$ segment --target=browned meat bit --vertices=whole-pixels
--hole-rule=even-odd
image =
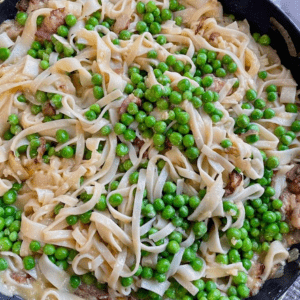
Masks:
[[[17,3],[16,8],[20,11],[26,11],[29,13],[40,8],[44,7],[45,5],[46,0],[21,0]]]
[[[148,151],[149,153],[148,148],[143,154],[143,158],[148,158],[148,153],[149,155]]]
[[[280,201],[281,199],[283,203],[283,205],[281,209],[283,213],[287,216],[287,221],[289,221],[290,225],[298,229],[300,229],[300,195],[296,195],[292,193],[287,189],[285,189],[282,193],[280,197]]]
[[[214,39],[217,39],[220,35],[220,33],[216,32],[214,32],[210,35],[209,40],[213,42],[216,40]]]
[[[286,177],[289,191],[294,194],[300,194],[300,165],[298,164],[297,164],[287,173]]]
[[[201,29],[204,23],[204,21],[209,17],[203,16],[202,15],[199,19],[199,25],[198,23],[197,27],[195,31],[195,35],[197,35]]]
[[[225,188],[225,197],[231,195],[235,190],[242,182],[243,176],[235,170],[233,170],[229,175],[229,180]]]
[[[257,262],[253,264],[253,265],[249,272],[249,275],[247,284],[250,290],[250,296],[253,296],[257,294],[261,287],[263,283],[261,277],[259,277],[263,274],[265,267],[263,264]]]
[[[114,69],[113,71],[118,74],[120,75],[123,74],[124,70],[123,68],[116,68],[118,69]]]
[[[45,7],[48,1],[49,0],[30,0],[29,2],[29,6],[27,12],[29,13],[38,9],[43,8]]]
[[[117,34],[124,30],[128,29],[130,22],[131,16],[127,14],[125,14],[118,18],[117,18],[113,28],[113,31],[117,33]]]
[[[167,150],[171,150],[173,146],[173,145],[168,138],[166,138],[165,143],[165,149]]]
[[[42,111],[45,116],[52,116],[56,115],[56,109],[52,106],[50,102],[47,102],[43,107]]]
[[[126,97],[120,107],[119,113],[121,114],[125,113],[129,104],[129,103],[133,102],[137,104],[139,106],[140,106],[142,102],[141,103],[141,99],[136,97],[132,94],[130,94],[127,98]]]
[[[112,300],[112,299],[106,291],[100,290],[96,287],[92,285],[81,284],[76,290],[74,293],[76,295],[86,300]]]
[[[211,90],[216,92],[219,93],[225,85],[226,83],[226,81],[214,76],[212,76],[214,80],[212,85],[210,87]],[[230,89],[228,93],[227,94],[228,96],[232,94],[233,93],[233,89]]]
[[[29,6],[29,0],[21,0],[16,4],[16,8],[20,11],[27,11],[27,10]]]
[[[137,137],[136,137],[134,141],[133,140],[133,145],[139,147],[137,148],[141,149],[145,142]]]
[[[7,20],[0,25],[0,33],[6,32],[10,39],[12,39],[14,42],[17,38],[17,37],[21,35],[23,31],[24,27],[23,27],[20,25],[14,20]]]
[[[137,150],[137,154],[139,154],[139,152],[142,147],[145,143],[145,142],[137,137],[136,137],[134,141],[133,140],[133,145],[137,147],[136,152]],[[143,154],[143,158],[148,158],[148,148]]]
[[[30,275],[24,272],[20,271],[21,272],[11,272],[10,277],[15,281],[21,284],[29,284],[33,279]]]
[[[290,220],[292,226],[298,229],[300,229],[300,203],[297,203],[294,209],[293,210]]]
[[[296,205],[296,197],[294,194],[290,193],[288,189],[284,189],[279,198],[283,203],[283,205],[281,209],[284,215],[285,214],[287,217],[287,219],[290,219],[291,213],[292,215],[293,210]]]
[[[286,244],[287,242],[287,247],[291,247],[289,246],[300,243],[300,231],[298,230],[293,230],[291,231],[287,234],[285,236]]]
[[[221,79],[215,77],[213,83],[210,88],[211,90],[219,93],[221,91],[225,84],[225,83],[226,82]]]
[[[65,23],[64,19],[66,15],[65,10],[65,8],[60,8],[55,10],[51,11],[50,15],[46,17],[45,18],[42,25],[41,26],[36,33],[37,38],[41,41],[46,40],[51,41],[51,36],[55,33],[57,32],[57,28]]]
[[[41,163],[42,161],[42,157],[46,151],[46,142],[45,138],[42,137],[39,139],[41,144],[40,145],[37,150],[38,154],[36,158],[35,159],[35,163]]]

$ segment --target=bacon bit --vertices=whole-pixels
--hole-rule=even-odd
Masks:
[[[143,158],[148,158],[148,148],[143,154]]]
[[[265,269],[265,267],[263,264],[256,262],[256,264],[255,262],[250,270],[247,284],[250,290],[250,295],[253,296],[257,294],[263,283],[261,278],[260,277],[263,273]]]
[[[112,299],[106,291],[103,291],[96,288],[95,286],[91,285],[81,284],[78,288],[74,293],[74,294],[87,300],[112,300]]]
[[[139,151],[145,143],[145,142],[137,137],[136,137],[134,141],[133,140],[133,144],[135,147],[136,145]],[[148,148],[143,154],[143,158],[147,158],[148,156]]]
[[[211,34],[209,38],[210,41],[214,42],[216,38],[217,38],[221,35],[219,34],[221,33],[215,32]]]
[[[299,229],[300,229],[300,203],[297,203],[296,206],[293,211],[291,217],[290,222],[291,220],[291,225],[296,228]]]
[[[290,219],[291,214],[293,213],[293,209],[295,208],[296,204],[296,196],[289,191],[288,189],[284,189],[279,198],[283,203],[283,205],[281,209],[283,213],[287,216],[287,219]]]
[[[298,230],[294,230],[290,229],[292,230],[286,235],[285,234],[285,238],[287,245],[287,247],[289,247],[295,244],[298,244],[300,241],[300,231]]]
[[[47,0],[30,0],[29,3],[28,11],[27,12],[29,13],[38,9],[43,8],[47,5],[44,5],[49,1]]]
[[[287,173],[286,178],[286,179],[288,186],[289,191],[294,194],[300,194],[300,165],[298,164],[297,164]]]
[[[214,80],[213,83],[210,88],[211,90],[219,93],[224,86],[225,85],[225,81],[223,81],[223,80],[216,77],[213,77]]]
[[[225,188],[225,194],[224,196],[226,197],[234,193],[235,189],[242,183],[243,176],[235,170],[233,170],[229,175],[229,180]]]
[[[56,115],[56,109],[52,106],[50,102],[47,102],[43,107],[42,111],[45,116],[52,116]]]
[[[26,11],[29,13],[40,8],[41,8],[45,7],[45,2],[49,0],[21,0],[16,4],[16,8],[20,11]]]
[[[165,143],[165,149],[167,150],[171,150],[173,146],[173,145],[168,138],[166,138]]]
[[[195,31],[195,35],[197,35],[201,29],[203,25],[205,20],[209,18],[205,16],[201,16],[199,19],[199,24],[198,24],[196,29]]]
[[[141,149],[145,142],[137,137],[136,137],[134,141],[133,140],[133,145],[139,147],[137,148]]]
[[[21,1],[17,2],[16,7],[19,11],[25,11],[23,12],[27,11],[27,10],[29,6],[29,0],[19,0]]]
[[[117,18],[113,28],[113,31],[117,33],[118,34],[123,30],[129,29],[128,28],[130,24],[130,22],[131,16],[126,14],[125,14],[118,18]]]
[[[210,86],[210,90],[214,91],[218,93],[220,92],[225,85],[226,83],[227,82],[217,77],[213,76],[211,76],[214,80],[212,85]],[[228,96],[229,96],[233,93],[233,89],[230,89],[227,95]]]
[[[21,284],[29,284],[29,280],[30,281],[34,280],[30,275],[24,272],[20,271],[21,272],[11,272],[10,277],[17,282]]]
[[[114,69],[113,71],[118,74],[120,75],[123,74],[124,69],[122,68],[116,68],[118,69]]]
[[[139,107],[142,103],[141,99],[136,97],[132,94],[131,94],[125,99],[124,100],[120,107],[119,113],[121,114],[125,113],[129,104],[130,103],[132,102],[137,104]]]
[[[46,141],[44,137],[42,137],[38,140],[40,140],[41,144],[38,148],[37,150],[38,154],[38,155],[35,159],[36,164],[37,163],[41,163],[42,161],[42,157],[46,151]]]
[[[23,27],[20,25],[14,20],[9,20],[7,21],[6,21],[0,25],[0,33],[5,32],[6,32],[10,39],[12,39],[14,42],[17,38],[17,37],[21,35],[23,31],[24,27]]]
[[[60,8],[55,10],[51,11],[50,15],[46,17],[45,18],[41,26],[35,34],[40,41],[46,40],[51,41],[51,35],[57,32],[57,28],[65,23],[64,19],[66,15],[65,10],[65,8]]]

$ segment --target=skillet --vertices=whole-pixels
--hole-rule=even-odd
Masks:
[[[300,84],[300,30],[289,18],[285,13],[270,0],[218,0],[222,3],[225,13],[235,14],[236,18],[242,20],[246,18],[250,24],[252,32],[258,32],[262,34],[268,33],[271,38],[272,42],[272,47],[277,50],[283,65],[290,69],[296,81]],[[300,257],[299,260],[286,264],[284,274],[281,278],[268,280],[264,285],[259,294],[247,299],[252,300],[278,300],[296,280],[300,274]],[[18,0],[0,0],[0,24],[7,19],[13,19],[17,11],[15,5]],[[271,22],[269,18],[274,18],[285,28],[294,44],[298,55],[292,57],[289,52],[286,42],[280,33]],[[20,300],[21,298],[16,296],[12,298],[0,294],[0,300]],[[300,249],[300,244],[291,247]]]

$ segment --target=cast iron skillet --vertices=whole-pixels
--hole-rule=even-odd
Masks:
[[[300,84],[300,57],[290,57],[285,41],[279,32],[270,24],[270,18],[273,17],[287,30],[295,46],[298,54],[300,51],[300,31],[284,12],[269,0],[220,0],[224,7],[224,11],[235,15],[238,19],[242,19],[246,18],[250,23],[252,32],[268,33],[272,40],[272,46],[277,50],[282,62],[287,68],[291,70],[296,81]],[[284,276],[278,279],[272,279],[267,281],[257,296],[249,298],[249,300],[278,300],[297,278],[300,274],[300,270],[299,266],[300,262],[300,257],[299,259],[286,265],[285,269]],[[13,19],[16,13],[15,5],[18,0],[6,0],[1,4],[2,0],[0,0],[0,23],[7,19]],[[12,298],[4,296],[0,294],[0,300],[8,299],[15,300],[20,298],[16,296]],[[292,246],[300,250],[300,244]]]

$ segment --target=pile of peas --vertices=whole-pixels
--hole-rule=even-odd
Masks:
[[[23,129],[19,122],[20,122],[18,115],[14,114],[10,114],[8,118],[8,122],[10,125],[10,126],[9,130],[6,131],[3,136],[4,140],[8,140],[12,139],[12,138],[23,130]]]
[[[67,131],[63,129],[59,129],[56,133],[56,138],[57,142],[45,142],[45,152],[42,157],[45,164],[50,162],[50,157],[55,155],[56,156],[68,159],[73,158],[76,151],[76,145],[69,145],[62,148],[59,152],[55,151],[56,144],[58,143],[62,144],[68,142],[70,138]],[[21,146],[16,150],[19,155],[26,154],[28,146],[29,148],[29,154],[32,159],[38,156],[38,149],[42,144],[42,139],[38,133],[34,133],[36,134],[31,134],[26,137],[29,143],[25,145]]]
[[[11,251],[16,254],[20,255],[21,242],[18,235],[21,225],[21,221],[22,211],[10,205],[16,201],[17,197],[17,192],[22,188],[22,184],[14,183],[11,189],[4,194],[1,198],[0,209],[0,251]],[[66,271],[78,253],[76,250],[63,247],[58,247],[51,244],[47,244],[42,247],[39,241],[34,240],[30,243],[29,248],[34,254],[23,257],[24,270],[30,270],[34,268],[36,264],[35,256],[42,253],[46,254],[51,262]],[[88,273],[81,276],[73,275],[70,279],[70,285],[72,288],[76,288],[82,283],[89,284],[93,284],[98,288],[102,290],[106,288],[106,285],[97,282],[96,278],[94,277],[92,273]],[[8,269],[8,264],[5,258],[0,258],[0,270],[2,271]],[[81,221],[86,224],[90,221],[87,212],[79,217]],[[68,216],[67,221],[69,225],[75,225],[74,216]],[[95,208],[103,210],[100,206],[104,201],[102,196]],[[54,210],[54,213],[58,214],[61,207],[61,205],[57,205]],[[80,197],[86,201],[86,199],[90,199],[89,195],[83,195]]]
[[[266,34],[262,35],[259,33],[253,33],[253,37],[256,42],[263,46],[269,46],[271,42],[271,41],[270,37]]]
[[[286,130],[283,126],[279,126],[274,129],[274,134],[279,138],[280,142],[278,145],[278,150],[281,151],[288,150],[290,146],[295,139],[296,138],[296,134],[300,131],[300,120],[295,120],[292,124],[290,128],[290,130]],[[285,111],[289,113],[293,113],[297,114],[298,112],[298,108],[297,104],[289,103],[285,105]],[[274,85],[270,85],[267,89],[268,96],[273,93],[277,93],[277,87]]]
[[[21,226],[22,211],[15,208],[12,204],[14,204],[17,199],[18,192],[22,188],[22,184],[18,183],[14,183],[11,189],[6,192],[0,199],[0,251],[11,251],[14,253],[19,255],[20,253],[21,242],[19,238],[19,233]],[[1,257],[0,260],[0,271],[6,270],[8,267],[8,263],[5,258]]]
[[[75,257],[78,253],[76,250],[63,247],[58,247],[54,245],[50,244],[46,244],[42,247],[41,243],[38,241],[34,240],[30,243],[29,247],[30,251],[32,251],[34,255],[43,253],[48,256],[49,260],[56,265],[64,270],[67,270],[69,266],[72,262]],[[35,260],[34,256],[30,255],[29,256],[25,256],[23,259],[24,269],[26,270],[30,270],[34,268],[35,266]]]
[[[268,108],[265,100],[257,98],[257,93],[254,89],[249,89],[246,93],[246,99],[251,102],[253,102],[253,106],[248,102],[242,104],[242,109],[250,109],[254,108],[249,118],[246,114],[240,114],[236,120],[236,127],[235,134],[241,134],[245,133],[249,130],[256,131],[255,134],[248,135],[245,139],[246,142],[251,144],[257,142],[259,139],[259,127],[254,124],[250,124],[250,120],[255,121],[262,119],[262,118],[267,119],[271,119],[275,116],[275,112],[272,108]],[[266,90],[268,94],[267,98],[269,102],[275,102],[278,96],[277,91],[277,87],[273,85],[269,85]],[[259,75],[262,77],[264,75]]]
[[[57,110],[58,110],[63,107],[62,106],[62,97],[60,94],[48,93],[38,90],[35,95],[35,99],[40,104],[32,104],[30,105],[31,113],[34,115],[38,115],[39,113],[43,113],[44,117],[43,122],[47,122],[57,120],[59,120],[63,118],[67,119],[69,117],[61,113],[57,113],[54,115],[48,115],[48,112],[43,110],[43,109],[46,105],[50,103],[53,108]],[[28,103],[28,101],[25,96],[22,94],[17,97],[18,101],[22,103]],[[17,120],[15,116],[9,116],[9,123],[13,122],[17,123]],[[18,127],[18,128],[20,132],[20,128]],[[10,120],[11,117],[12,120]],[[19,125],[18,122],[17,125]]]
[[[94,285],[97,289],[102,290],[107,290],[107,284],[102,283],[97,281],[96,277],[92,274],[94,273],[87,273],[80,276],[75,274],[70,277],[70,286],[74,289],[78,288],[79,285],[83,284],[90,285]]]
[[[94,85],[93,90],[93,94],[95,98],[95,99],[99,100],[100,99],[104,96],[104,92],[102,87],[103,79],[102,75],[98,73],[94,73],[91,80],[93,85]],[[93,103],[89,108],[84,114],[85,118],[90,121],[93,121],[98,118],[101,112],[101,109],[98,103]],[[100,133],[104,136],[108,136],[111,132],[111,127],[108,125],[106,125],[100,129]],[[109,119],[109,115],[107,110],[103,116],[105,119]]]
[[[27,22],[28,14],[25,12],[18,12],[16,15],[16,21],[19,25],[24,26],[25,26],[26,20]],[[5,61],[9,57],[11,53],[10,49],[3,47],[1,48],[0,49],[0,61]],[[41,26],[42,22],[43,24],[44,17],[42,16],[38,16],[37,21],[36,21],[38,26]],[[40,65],[42,69],[46,69],[47,67],[46,60],[46,62],[41,63],[41,65]],[[28,54],[30,54],[29,52]],[[42,58],[41,56],[40,58]],[[49,64],[48,65],[49,67]]]
[[[101,16],[101,11],[96,11],[98,12],[94,12],[91,17],[90,17],[86,20],[85,29],[90,30],[94,30],[97,25],[101,25],[109,29],[114,25],[115,21],[116,20],[107,17],[102,21],[104,22],[100,22]],[[112,42],[115,44],[119,44],[119,40],[117,39],[116,39]],[[105,35],[101,32],[99,32],[99,36],[102,37]]]
[[[185,7],[179,4],[177,0],[171,0],[168,8],[161,9],[156,6],[155,1],[149,1],[148,3],[138,2],[136,8],[139,15],[141,16],[142,20],[137,23],[136,27],[137,33],[141,34],[145,32],[149,32],[153,35],[158,35],[161,31],[161,24],[166,21],[171,20],[173,16],[172,12],[180,11],[185,9]],[[120,35],[119,39],[130,39],[130,34],[127,30],[123,30]],[[181,26],[182,22],[182,17],[178,16],[174,18],[176,26]],[[157,42],[161,45],[165,44],[166,40],[164,36],[157,37]]]
[[[50,54],[55,51],[60,54],[59,57],[60,58],[73,56],[75,52],[73,48],[64,46],[63,44],[59,42],[52,36],[51,41],[44,40],[43,42],[35,41],[31,44],[31,49],[28,50],[27,54],[33,57],[33,58],[37,58],[41,59],[40,65],[41,69],[45,70],[49,68],[49,62]],[[73,26],[78,22],[75,16],[70,14],[65,17],[65,21],[66,25],[62,25],[58,27],[57,32],[58,36],[67,37],[69,32],[69,28]],[[27,14],[23,12],[19,12],[16,17],[18,22],[23,26],[25,23],[27,18]],[[37,20],[38,27],[42,24],[44,19],[42,16],[39,16]],[[25,19],[24,24],[21,24],[24,21],[19,22],[18,19]],[[76,46],[82,51],[83,47],[79,45]]]
[[[271,108],[267,108],[267,102],[272,103],[278,99],[278,89],[276,85],[272,84],[266,87],[267,101],[257,98],[257,93],[254,89],[249,89],[246,93],[246,99],[252,103],[247,102],[242,104],[242,109],[250,109],[254,108],[249,118],[246,114],[240,114],[236,120],[236,128],[235,133],[240,134],[247,132],[249,130],[255,130],[257,134],[250,135],[245,138],[246,142],[252,144],[259,140],[259,130],[258,126],[254,124],[250,124],[250,120],[256,121],[262,118],[267,119],[272,119],[275,115],[275,111]],[[292,124],[289,130],[282,126],[277,126],[274,130],[274,134],[279,138],[280,142],[278,145],[278,150],[281,151],[287,150],[292,143],[295,139],[297,134],[300,130],[300,120],[295,120]],[[285,104],[285,111],[291,113],[298,113],[298,109],[297,105],[292,103]],[[259,78],[263,79],[267,78],[267,72],[262,70],[259,74]]]
[[[280,211],[279,211],[282,206],[282,201],[278,199],[273,199],[275,192],[274,188],[271,187],[271,182],[273,174],[273,170],[279,166],[279,162],[278,157],[272,156],[267,158],[264,154],[265,167],[264,176],[260,179],[256,180],[256,182],[263,186],[265,190],[264,194],[259,198],[245,204],[246,220],[244,226],[249,232],[252,237],[258,242],[263,242],[262,247],[262,251],[268,251],[269,243],[275,240],[282,240],[282,235],[289,232],[289,227],[287,223],[281,221],[282,215]],[[259,243],[257,247],[261,247]]]
[[[180,228],[188,233],[192,230],[194,231],[196,238],[195,242],[188,248],[186,248],[183,254],[183,263],[188,263],[196,271],[201,271],[203,267],[203,260],[197,254],[202,240],[207,241],[208,236],[207,231],[207,225],[203,222],[191,222],[187,220],[188,216],[197,208],[206,193],[206,190],[201,190],[198,196],[176,195],[177,185],[171,181],[167,181],[164,185],[162,198],[155,199],[153,205],[147,198],[147,193],[145,189],[141,212],[142,214],[140,226],[146,223],[152,218],[159,214],[163,219],[171,221],[176,228]],[[180,250],[180,244],[183,240],[183,235],[180,231],[176,230],[167,237],[168,241],[166,250],[158,254],[157,267],[153,268],[146,266],[140,265],[137,271],[133,277],[121,278],[121,284],[125,287],[130,286],[134,281],[138,277],[146,279],[155,279],[159,284],[167,280],[166,274],[168,271],[174,255]],[[166,292],[165,296],[174,299],[178,299],[186,295],[187,291],[181,286],[177,284],[173,280],[172,286]],[[145,235],[141,236],[141,239],[149,238],[155,233],[159,230],[153,226]],[[148,297],[150,294],[150,299],[163,299],[156,294],[148,291]],[[164,239],[154,242],[158,246],[164,244],[166,241]],[[163,169],[164,161],[158,161],[159,169]],[[142,257],[147,257],[150,253],[146,251],[142,251]],[[139,289],[138,295],[143,294],[143,289]],[[132,271],[136,265],[132,265]],[[173,293],[176,298],[172,298]],[[216,290],[215,287],[210,290]],[[176,284],[178,287],[175,291]],[[210,292],[212,294],[216,292]]]
[[[59,42],[52,36],[50,41],[45,40],[42,42],[38,41],[34,41],[31,46],[27,53],[34,58],[38,58],[41,59],[40,65],[41,69],[45,70],[49,68],[49,62],[50,54],[55,51],[55,52],[59,53],[59,58],[68,57],[75,55],[75,51],[72,47],[68,47]],[[77,19],[74,15],[70,14],[65,17],[65,25],[58,26],[57,33],[58,35],[65,38],[68,37],[69,29],[77,23]],[[17,22],[21,25],[24,26],[28,16],[26,12],[19,12],[16,17]],[[9,49],[3,48],[5,50],[0,50],[0,59],[3,60],[7,59],[9,57],[10,53]],[[37,18],[37,24],[38,26],[42,25],[44,18],[42,15]],[[79,51],[83,50],[86,45],[77,43],[76,46]]]
[[[134,95],[142,100],[142,105],[140,106],[133,102],[128,105],[127,112],[123,113],[120,118],[120,122],[116,123],[114,127],[114,132],[118,135],[123,135],[124,139],[132,142],[136,137],[135,131],[128,127],[135,121],[139,123],[138,128],[144,138],[152,138],[155,148],[161,152],[165,151],[168,142],[177,147],[192,161],[198,158],[200,154],[199,150],[195,145],[195,141],[189,125],[190,115],[179,106],[184,100],[190,101],[196,109],[201,108],[202,104],[205,112],[209,114],[215,123],[220,121],[223,116],[223,112],[215,107],[214,102],[219,100],[219,94],[208,89],[214,84],[214,77],[207,75],[215,70],[209,63],[215,66],[216,73],[220,69],[223,64],[226,77],[226,70],[232,73],[236,72],[237,67],[230,56],[224,56],[221,61],[216,59],[217,53],[213,51],[208,51],[205,49],[200,49],[194,58],[197,66],[196,72],[194,76],[189,72],[191,67],[189,64],[185,65],[182,61],[176,59],[175,55],[169,55],[164,62],[159,62],[153,72],[159,83],[154,85],[150,88],[146,88],[145,81],[148,73],[136,67],[130,67],[128,72],[131,82],[126,85],[125,89],[125,93]],[[169,71],[177,72],[186,77],[178,82],[177,86],[173,88],[170,86],[171,80],[164,72]],[[155,109],[168,112],[168,118],[163,120],[158,120],[150,113]],[[128,147],[121,142],[117,147],[116,151],[117,155],[121,157],[128,154]],[[157,58],[158,55],[156,50],[150,50],[147,55],[148,58]],[[198,88],[194,86],[189,79],[193,80],[198,84]],[[176,120],[172,127],[167,130],[168,125]],[[207,76],[201,78],[202,72]],[[184,48],[182,53],[186,53]]]
[[[267,158],[266,154],[261,150],[265,164],[264,176],[262,178],[252,182],[250,184],[258,183],[263,186],[265,190],[261,198],[250,200],[245,203],[245,213],[246,217],[242,228],[229,228],[225,233],[231,247],[227,254],[218,254],[215,259],[217,263],[226,264],[241,262],[246,270],[250,270],[252,265],[251,260],[255,253],[267,252],[272,241],[277,240],[281,241],[284,234],[289,233],[289,225],[282,221],[282,215],[280,211],[283,204],[281,200],[273,198],[275,194],[275,190],[271,186],[271,182],[273,174],[273,170],[279,166],[279,161],[277,157],[273,156]],[[249,296],[249,290],[246,285],[247,280],[247,276],[244,272],[239,272],[238,276],[234,277],[232,286],[228,289],[227,293],[228,297],[237,297],[244,298]],[[223,201],[223,207],[225,212],[233,217],[233,223],[240,214],[236,204],[229,201]],[[226,218],[220,220],[226,225]],[[222,236],[224,234],[222,231],[218,233]]]

